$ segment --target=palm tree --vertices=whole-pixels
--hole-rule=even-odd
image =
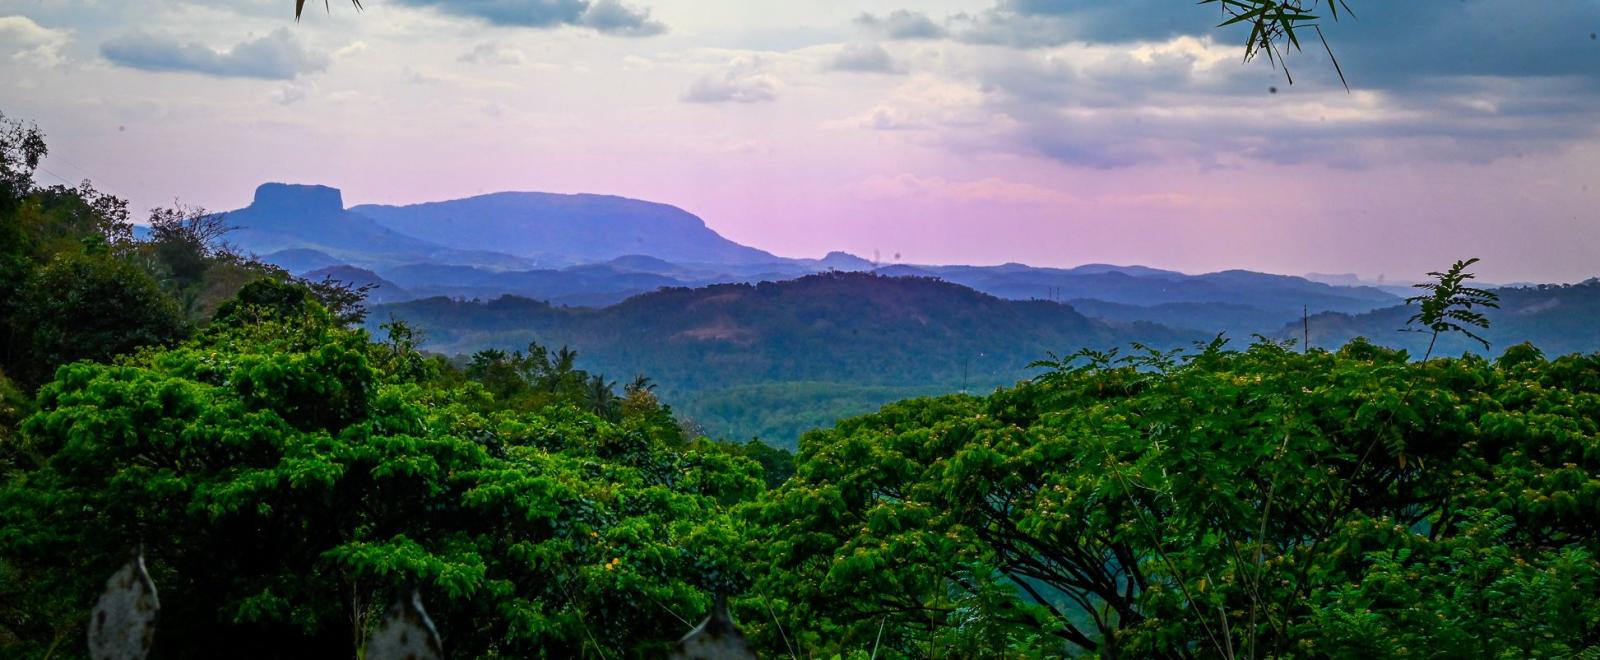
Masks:
[[[623,387],[626,395],[643,394],[651,394],[656,388],[656,383],[650,378],[641,374],[635,376],[633,380]]]
[[[298,21],[301,17],[303,12],[303,8],[305,4],[305,0],[296,0],[295,13],[295,19]],[[358,10],[362,9],[361,0],[352,0],[354,7]],[[325,8],[329,8],[327,0],[325,0]]]
[[[597,374],[590,377],[587,386],[586,397],[590,410],[598,416],[611,421],[616,421],[619,403],[614,391],[614,383],[607,382],[602,375]]]

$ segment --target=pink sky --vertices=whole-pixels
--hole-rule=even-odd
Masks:
[[[902,2],[578,1],[571,16],[499,12],[508,3],[373,0],[361,15],[339,5],[294,25],[281,2],[203,3],[0,0],[0,112],[39,123],[53,147],[42,181],[88,179],[144,208],[178,199],[219,211],[243,206],[261,181],[320,183],[343,188],[347,203],[410,203],[505,190],[611,193],[681,205],[732,239],[787,256],[818,256],[833,249],[917,263],[1137,263],[1195,272],[1238,267],[1285,273],[1348,272],[1406,280],[1462,257],[1481,256],[1486,280],[1573,281],[1600,274],[1600,143],[1595,128],[1600,117],[1600,2],[1553,2],[1528,16],[1512,1],[1470,1],[1425,17],[1375,4],[1358,22],[1327,29],[1353,87],[1346,93],[1319,52],[1296,56],[1294,86],[1264,62],[1242,64],[1236,35],[1213,33],[1214,16],[1183,3],[1161,3],[1155,29],[1092,10],[1104,3],[976,1]],[[1542,54],[1516,40],[1548,23],[1572,33]],[[1417,30],[1402,47],[1387,32],[1397,23]]]

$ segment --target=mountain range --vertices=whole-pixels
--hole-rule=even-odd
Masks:
[[[613,196],[512,192],[404,206],[345,206],[340,191],[324,186],[269,183],[259,187],[250,206],[225,214],[235,247],[302,276],[376,285],[369,295],[374,325],[392,317],[407,320],[427,333],[429,350],[460,355],[488,347],[522,348],[530,341],[577,348],[585,368],[619,378],[645,373],[661,383],[663,396],[721,435],[766,437],[787,444],[804,428],[905,396],[1001,385],[1026,376],[1025,364],[1047,353],[1140,343],[1160,347],[1179,346],[1223,333],[1240,340],[1256,334],[1334,347],[1360,335],[1421,354],[1426,344],[1419,335],[1398,332],[1410,314],[1404,303],[1409,287],[1347,275],[1290,276],[1238,270],[1193,274],[1136,265],[1089,264],[1071,267],[880,264],[840,251],[817,259],[784,257],[728,240],[688,211],[664,204]],[[1488,338],[1495,347],[1530,340],[1552,352],[1599,350],[1600,285],[1504,289]],[[1434,352],[1471,350],[1477,345],[1448,337]]]
[[[504,192],[463,199],[403,206],[362,205],[349,211],[372,219],[387,229],[451,248],[472,251],[502,251],[528,258],[541,265],[571,265],[606,261],[631,255],[644,255],[676,263],[735,264],[763,264],[783,261],[772,254],[730,241],[708,228],[701,219],[675,206],[614,196],[582,194],[570,195],[530,192]]]
[[[887,275],[934,277],[1012,300],[1042,299],[1079,304],[1115,321],[1150,321],[1202,331],[1271,332],[1306,313],[1333,312],[1355,314],[1399,303],[1396,294],[1374,286],[1329,284],[1304,278],[1238,270],[1196,275],[1141,266],[1091,264],[1070,268],[1045,268],[1016,264],[990,266],[879,264],[839,251],[818,259],[784,258],[725,239],[696,216],[674,206],[613,196],[512,192],[405,206],[361,205],[345,209],[340,191],[323,186],[270,183],[259,187],[251,206],[226,214],[228,224],[239,228],[228,238],[242,249],[298,274],[346,265],[366,270],[390,289],[384,299],[440,297],[492,299],[506,294],[572,306],[605,306],[663,287],[689,287],[782,280],[826,271],[872,271]]]
[[[1509,346],[1526,342],[1534,345],[1550,357],[1572,353],[1589,353],[1600,349],[1600,279],[1591,279],[1578,284],[1502,287],[1491,290],[1499,297],[1498,307],[1477,309],[1488,319],[1488,328],[1471,328],[1487,345],[1459,333],[1443,333],[1431,350],[1434,356],[1472,354],[1496,356]],[[1333,349],[1360,336],[1387,346],[1402,348],[1419,357],[1427,353],[1432,336],[1408,327],[1408,320],[1416,311],[1415,307],[1392,306],[1357,314],[1330,312],[1311,316],[1307,327],[1312,345]]]

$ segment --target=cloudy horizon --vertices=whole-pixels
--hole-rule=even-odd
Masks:
[[[999,0],[758,2],[667,0],[366,0],[364,12],[338,2],[293,22],[287,1],[253,0],[229,5],[143,0],[0,0],[0,67],[8,82],[0,113],[40,125],[52,146],[41,182],[92,182],[143,209],[177,200],[221,211],[245,206],[262,181],[313,183],[342,188],[347,205],[432,201],[505,190],[617,194],[680,206],[733,240],[786,256],[819,256],[834,249],[917,263],[1141,264],[1193,272],[1238,268],[1285,273],[1336,272],[1406,281],[1463,257],[1481,257],[1483,278],[1494,281],[1575,281],[1600,274],[1600,180],[1600,0],[1553,0],[1531,13],[1512,0],[1429,3],[1350,2],[1358,17],[1324,26],[1351,88],[1346,91],[1319,44],[1289,58],[1293,84],[1264,61],[1241,63],[1243,34],[1216,28],[1216,8],[1168,1]]]

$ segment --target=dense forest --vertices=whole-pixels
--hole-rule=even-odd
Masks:
[[[648,375],[660,384],[662,397],[679,404],[711,432],[742,440],[758,437],[790,448],[803,430],[907,396],[971,390],[989,390],[1028,377],[1027,364],[1047,352],[1087,347],[1105,349],[1135,341],[1169,348],[1205,337],[1193,331],[1176,331],[1145,322],[1108,322],[1087,318],[1069,306],[1053,302],[1006,300],[933,278],[897,277],[855,272],[830,272],[783,281],[664,289],[603,308],[571,308],[510,296],[484,302],[436,298],[374,307],[369,326],[394,318],[426,332],[426,348],[448,355],[466,355],[486,347],[514,351],[532,344],[573,347],[586,367],[603,373]],[[737,398],[743,402],[738,411],[717,403]]]
[[[1115,349],[1128,337],[1056,303],[1009,303],[970,292],[975,311],[932,344],[907,344],[887,318],[915,319],[917,293],[951,285],[903,279],[895,299],[848,313],[866,324],[836,329],[827,344],[783,343],[759,363],[728,363],[688,348],[648,374],[580,367],[587,351],[631,367],[644,336],[604,336],[605,317],[507,298],[478,309],[526,308],[600,336],[605,345],[523,334],[485,319],[507,346],[455,361],[418,351],[419,334],[404,321],[365,326],[359,287],[296,278],[227,249],[217,217],[186,209],[156,210],[148,237],[134,237],[125,203],[89,188],[39,187],[31,176],[47,146],[32,127],[7,121],[0,132],[0,550],[0,656],[76,656],[104,580],[138,548],[162,597],[155,657],[357,655],[387,602],[415,589],[453,657],[658,657],[725,593],[740,626],[763,654],[776,657],[1573,657],[1600,653],[1600,355],[1547,355],[1529,345],[1496,346],[1498,356],[1424,357],[1355,339],[1333,350],[1258,340],[1247,347],[1164,334],[1165,344]],[[873,397],[889,349],[925,357],[934,383],[953,383],[972,350],[992,350],[1031,377],[990,392],[909,399],[804,435],[794,456],[764,446],[708,442],[656,397],[654,382],[718,382],[746,370],[794,369],[813,380],[792,395],[826,407],[832,381],[852,380]],[[721,304],[767,304],[775,327],[810,323],[799,300],[862,276],[820,276],[793,286],[729,286]],[[671,325],[694,292],[668,291],[640,302],[666,333],[750,333],[750,326]],[[1060,334],[1001,350],[980,343],[1026,314],[1045,315]],[[1420,314],[1434,332],[1483,329],[1443,296]],[[852,351],[861,373],[806,372],[816,351]],[[441,314],[462,312],[453,302],[431,301]]]

